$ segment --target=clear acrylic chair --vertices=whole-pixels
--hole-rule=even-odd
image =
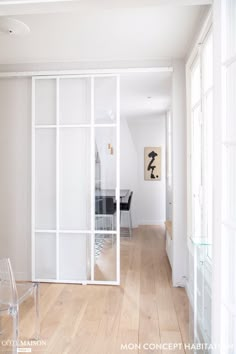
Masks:
[[[0,315],[11,315],[13,320],[13,334],[12,343],[17,343],[19,336],[19,308],[20,304],[26,300],[30,295],[34,295],[36,320],[35,323],[35,339],[39,339],[40,330],[39,307],[39,283],[35,282],[22,282],[16,283],[14,275],[12,270],[11,263],[9,258],[0,259]],[[18,350],[13,348],[14,353]]]

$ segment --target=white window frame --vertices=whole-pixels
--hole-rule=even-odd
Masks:
[[[226,80],[227,71],[231,68],[236,65],[236,42],[235,38],[236,22],[236,4],[234,0],[216,0],[214,3],[214,33],[215,59],[214,68],[216,80],[215,100],[214,119],[215,117],[214,142],[214,146],[217,156],[217,161],[215,158],[215,167],[214,171],[219,171],[214,180],[215,194],[214,222],[213,227],[214,236],[213,255],[213,295],[212,319],[213,331],[212,339],[216,347],[212,352],[214,354],[224,354],[235,353],[236,347],[236,326],[236,318],[236,311],[235,298],[232,304],[231,301],[232,286],[236,287],[235,270],[235,244],[230,242],[227,244],[226,236],[230,236],[232,231],[235,237],[236,231],[236,218],[230,220],[230,215],[223,213],[227,195],[227,184],[224,179],[229,171],[226,162],[230,149],[235,148],[236,144],[236,137],[229,139],[225,132],[225,128],[234,129],[230,125],[229,115],[235,118],[233,109],[227,113],[228,108],[227,101],[229,94],[235,95],[236,93],[227,89]],[[232,275],[227,274],[225,264],[226,260],[230,264],[229,269]],[[235,163],[231,163],[231,168],[236,168]],[[231,189],[233,196],[236,192],[235,189]],[[234,348],[228,346],[233,344]],[[234,333],[230,332],[234,329]]]
[[[192,182],[192,174],[194,170],[192,159],[192,129],[193,109],[198,106],[199,110],[199,122],[201,135],[203,142],[205,139],[204,134],[204,99],[202,83],[202,65],[201,63],[202,57],[201,49],[206,38],[212,27],[212,13],[210,10],[193,49],[186,64],[186,82],[187,104],[187,236],[187,240],[189,256],[189,264],[191,271],[188,276],[186,289],[188,294],[193,313],[193,330],[190,334],[195,344],[199,343],[200,339],[199,335],[202,336],[204,341],[209,344],[211,343],[211,319],[209,314],[211,310],[211,288],[212,266],[211,260],[208,256],[208,241],[204,231],[203,227],[205,223],[201,215],[201,233],[199,238],[193,236],[193,227],[192,223],[193,217],[192,203],[193,199]],[[191,103],[191,69],[198,59],[200,63],[200,96],[198,101],[193,106]],[[202,171],[200,181],[201,186],[204,186],[204,160],[203,156],[204,148],[201,143],[201,150],[200,148]],[[199,200],[203,199],[202,211],[205,204],[202,188],[200,191]]]
[[[188,238],[193,240],[192,219],[193,214],[192,199],[192,174],[194,171],[192,157],[193,142],[192,139],[192,118],[193,110],[198,107],[200,108],[200,114],[199,119],[202,123],[202,135],[203,139],[201,152],[202,168],[202,174],[201,189],[199,192],[199,198],[202,199],[203,228],[199,236],[199,240],[194,240],[198,243],[208,243],[208,237],[207,233],[204,229],[207,224],[207,217],[204,202],[205,175],[204,168],[205,163],[204,158],[204,150],[205,148],[204,143],[206,139],[205,132],[205,126],[204,119],[205,109],[204,107],[206,98],[210,91],[214,91],[212,86],[208,91],[204,93],[202,84],[203,80],[202,65],[202,57],[201,48],[204,44],[212,30],[212,18],[210,13],[210,15],[203,30],[200,38],[202,39],[197,42],[200,43],[194,49],[186,65],[187,97],[187,149],[188,155],[187,167],[188,183],[187,187],[188,191],[188,219],[188,228],[187,226],[188,234]],[[200,62],[200,77],[201,87],[200,100],[194,104],[194,107],[191,103],[191,71],[198,59]],[[209,262],[211,262],[210,256],[208,257]]]

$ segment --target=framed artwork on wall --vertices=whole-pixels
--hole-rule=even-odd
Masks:
[[[156,181],[161,180],[161,147],[145,147],[144,150],[144,179],[148,181]]]

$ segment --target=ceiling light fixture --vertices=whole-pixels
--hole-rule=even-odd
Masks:
[[[30,28],[23,22],[15,19],[6,17],[2,17],[1,19],[0,17],[0,33],[4,34],[11,35],[21,36],[26,35],[30,32]]]

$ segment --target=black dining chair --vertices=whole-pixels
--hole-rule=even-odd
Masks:
[[[129,235],[131,238],[132,232],[132,224],[131,209],[131,205],[133,193],[133,191],[131,191],[127,202],[123,202],[123,200],[120,204],[120,218],[121,220],[121,216],[124,212],[128,214],[129,224]]]
[[[111,229],[114,230],[114,216],[116,212],[116,205],[114,202],[114,201],[113,197],[101,196],[97,196],[95,199],[95,213],[97,218],[99,218],[100,217],[103,221],[103,229],[105,229],[104,224],[105,218],[110,218],[111,222]]]

